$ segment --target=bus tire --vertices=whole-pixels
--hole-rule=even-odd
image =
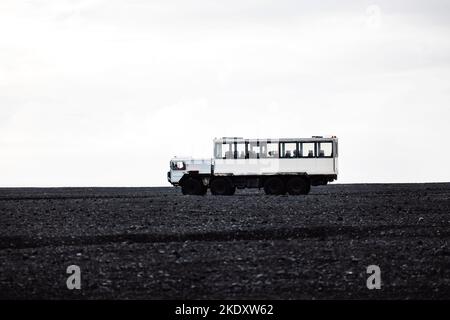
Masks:
[[[266,194],[271,195],[280,195],[285,194],[286,190],[285,189],[285,185],[282,179],[278,177],[272,177],[268,179],[267,179],[265,183],[264,184],[264,190]]]
[[[187,178],[182,182],[181,186],[183,195],[201,195],[202,193],[203,187],[204,187],[200,180],[193,178]]]
[[[231,184],[229,180],[225,178],[215,178],[211,183],[210,187],[212,195],[231,195],[235,193],[232,191],[236,189],[231,185]]]
[[[293,177],[288,180],[287,186],[287,190],[290,195],[304,195],[309,193],[311,185],[308,179],[304,177]]]
[[[207,193],[207,189],[208,189],[206,185],[205,187],[202,183],[202,187],[198,195],[206,195]]]

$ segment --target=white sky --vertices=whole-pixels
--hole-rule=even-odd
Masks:
[[[304,1],[215,1],[209,0],[187,1],[97,1],[34,1],[0,0],[0,186],[150,186],[165,185],[169,159],[175,155],[212,157],[212,138],[224,136],[240,136],[252,138],[305,137],[313,135],[336,135],[340,138],[339,182],[413,182],[450,180],[449,118],[450,112],[450,1]]]

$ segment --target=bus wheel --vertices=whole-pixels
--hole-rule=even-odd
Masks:
[[[207,187],[202,184],[202,187],[199,193],[197,194],[200,195],[206,195],[207,193]]]
[[[303,177],[294,177],[290,179],[289,180],[287,184],[287,190],[290,195],[297,195],[308,194],[310,190],[310,184],[309,180]]]
[[[187,179],[183,181],[181,186],[182,188],[182,193],[185,195],[201,195],[204,186],[202,184],[198,179],[191,178],[187,178]]]
[[[228,179],[222,178],[217,178],[212,181],[210,186],[211,192],[214,195],[230,195],[234,194],[235,189],[231,184]]]
[[[285,187],[284,183],[282,179],[278,177],[270,177],[264,184],[264,190],[266,194],[271,195],[281,195],[285,193]]]

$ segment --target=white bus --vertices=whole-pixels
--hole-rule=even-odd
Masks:
[[[213,195],[234,195],[236,188],[264,188],[265,194],[280,195],[287,193],[294,195],[308,194],[311,186],[324,185],[337,179],[338,171],[338,139],[334,136],[330,137],[314,136],[310,138],[251,139],[234,137],[214,139],[214,158],[210,159],[174,158],[170,161],[170,170],[168,174],[168,181],[175,186],[181,186],[182,194],[197,195],[205,195],[209,187]]]

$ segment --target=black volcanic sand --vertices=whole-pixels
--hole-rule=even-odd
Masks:
[[[69,188],[47,189],[0,189],[0,298],[65,298],[212,299],[348,299],[366,298],[411,299],[450,299],[450,184],[431,184],[332,185],[313,188],[309,196],[267,196],[260,190],[240,190],[232,197],[198,196],[184,196],[176,188]],[[82,290],[68,290],[66,286],[66,268],[73,264],[81,266]],[[366,267],[373,264],[381,268],[382,290],[368,290],[366,286]]]

